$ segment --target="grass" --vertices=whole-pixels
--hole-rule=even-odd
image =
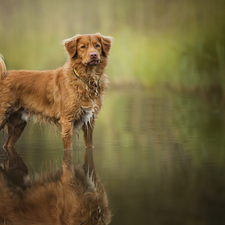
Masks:
[[[112,82],[116,84],[121,82],[121,80],[126,83],[132,82],[134,84],[141,84],[146,87],[165,82],[169,74],[173,73],[177,65],[177,49],[176,51],[177,44],[169,37],[165,39],[161,37],[149,37],[143,36],[136,34],[129,30],[125,30],[120,32],[118,36],[116,34],[115,42],[113,46],[111,55],[109,68],[108,70],[110,74],[113,74],[113,77],[111,78]]]
[[[224,32],[225,28],[224,4],[222,0],[208,1],[202,1],[186,0],[182,1],[170,0],[169,6],[167,1],[145,0],[136,1],[114,0],[92,2],[80,1],[62,0],[48,1],[40,0],[34,4],[27,0],[21,0],[18,5],[13,0],[1,1],[0,15],[0,53],[4,55],[8,69],[54,69],[66,62],[66,55],[60,41],[79,33],[93,33],[98,32],[115,37],[110,57],[110,62],[107,70],[112,86],[150,87],[160,85],[166,85],[181,90],[199,90],[203,93],[214,90],[218,91],[224,95],[225,85],[225,36]]]
[[[225,42],[214,36],[215,40],[208,36],[193,37],[189,35],[188,38],[176,36],[168,34],[163,36],[150,37],[142,36],[132,33],[132,31],[125,30],[118,35],[113,46],[108,73],[114,75],[110,78],[113,84],[121,84],[131,83],[135,85],[140,83],[146,87],[166,84],[174,88],[179,87],[180,89],[199,90],[207,92],[209,90],[216,89],[221,92],[225,90]],[[132,39],[128,38],[132,35]]]

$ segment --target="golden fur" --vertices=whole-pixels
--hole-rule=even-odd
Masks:
[[[9,127],[8,134],[8,138],[4,146],[9,147],[13,147],[20,136],[28,120],[30,115],[34,115],[39,119],[56,124],[61,130],[62,138],[64,149],[72,149],[72,139],[73,131],[79,132],[81,128],[84,132],[84,139],[87,147],[93,147],[92,137],[95,121],[103,103],[108,81],[104,71],[108,61],[108,57],[111,46],[111,37],[105,37],[98,33],[90,35],[77,35],[64,41],[64,45],[69,57],[68,61],[63,66],[53,70],[42,71],[14,70],[6,71],[5,64],[1,58],[0,63],[0,131],[6,123]],[[74,75],[74,68],[82,78],[92,86],[97,86],[98,95],[82,80]]]
[[[109,206],[106,192],[97,175],[93,159],[93,148],[86,148],[85,152],[84,163],[82,167],[78,165],[74,168],[72,161],[72,151],[68,150],[64,151],[62,168],[42,175],[36,175],[35,179],[31,179],[27,168],[22,159],[17,153],[14,148],[5,148],[8,155],[8,162],[0,165],[0,224],[17,225],[65,225],[105,225],[110,223],[112,215]],[[101,209],[100,215],[96,217],[91,216],[99,209]]]

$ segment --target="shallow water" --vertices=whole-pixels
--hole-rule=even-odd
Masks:
[[[97,172],[107,192],[113,214],[112,225],[121,224],[131,225],[144,224],[165,225],[191,224],[200,225],[211,224],[216,225],[225,224],[225,117],[224,106],[214,99],[201,99],[194,96],[166,93],[146,92],[127,92],[113,91],[108,93],[104,106],[96,123],[94,135],[94,159]],[[31,173],[47,170],[45,165],[62,164],[63,149],[59,130],[31,123],[26,128],[16,145],[16,150],[22,158]],[[82,163],[85,149],[81,131],[79,138],[74,135],[74,153],[73,157],[74,163]],[[7,157],[3,150],[0,150],[0,162],[7,161]],[[0,145],[2,146],[7,136],[0,133]]]

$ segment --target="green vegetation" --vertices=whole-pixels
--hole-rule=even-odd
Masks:
[[[47,1],[43,0],[35,1],[22,0],[18,1],[10,0],[6,1],[0,0],[0,51],[4,56],[9,69],[53,69],[65,63],[66,57],[60,41],[79,33],[91,33],[100,32],[105,35],[114,36],[114,42],[107,71],[111,81],[112,86],[122,86],[126,85],[150,87],[156,85],[166,85],[179,90],[189,90],[207,93],[215,92],[225,95],[225,17],[224,11],[225,7],[224,0],[204,1],[185,0],[181,1],[175,0],[166,1],[160,0],[147,0],[131,1],[125,0],[91,1],[53,0]]]

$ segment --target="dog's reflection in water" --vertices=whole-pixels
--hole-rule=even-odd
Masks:
[[[107,196],[106,192],[97,175],[93,159],[93,148],[86,148],[84,159],[84,163],[82,167],[78,165],[74,167],[72,159],[73,152],[68,150],[64,151],[62,167],[61,169],[38,176],[34,179],[30,178],[27,168],[22,159],[17,153],[14,148],[5,149],[9,158],[7,163],[1,163],[0,170],[0,224],[13,224],[18,225],[35,224],[54,225],[58,224],[79,225],[105,225],[110,223],[111,219],[111,212],[109,208]]]

